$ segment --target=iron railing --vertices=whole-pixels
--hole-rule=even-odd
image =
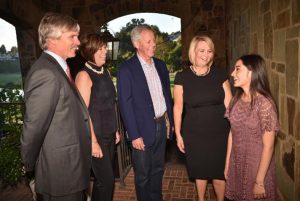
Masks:
[[[118,177],[115,178],[118,178],[120,181],[120,186],[121,188],[125,188],[125,179],[129,171],[132,166],[131,153],[127,140],[127,134],[123,124],[122,121],[120,113],[118,107],[116,107],[117,119],[118,124],[119,132],[121,136],[121,140],[116,149],[117,153],[117,159]]]

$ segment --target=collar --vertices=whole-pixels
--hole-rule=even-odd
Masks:
[[[61,57],[53,52],[49,51],[50,50],[45,50],[44,52],[52,56],[59,64],[66,73],[67,66],[67,62]]]
[[[145,61],[137,52],[137,56],[139,60],[143,67],[144,66],[150,66],[154,64],[153,58],[151,58],[151,63],[150,64],[146,62]]]

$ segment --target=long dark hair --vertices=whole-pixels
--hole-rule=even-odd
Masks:
[[[253,72],[252,73],[251,81],[250,85],[251,107],[252,107],[255,100],[255,97],[258,93],[269,99],[274,106],[275,110],[277,108],[273,97],[270,90],[269,82],[267,74],[266,64],[263,58],[259,55],[254,54],[250,54],[248,55],[244,55],[237,59],[242,61],[243,65],[245,65],[248,70]],[[230,104],[229,108],[230,112],[231,110],[235,104],[241,97],[244,92],[243,91],[239,86],[236,90],[235,94]]]

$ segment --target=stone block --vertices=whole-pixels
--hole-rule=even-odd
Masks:
[[[271,64],[271,69],[275,69],[276,68],[276,64],[277,63],[273,62]]]
[[[285,64],[278,63],[276,66],[276,68],[277,72],[281,73],[285,73]]]
[[[261,16],[259,17],[258,18],[258,30],[257,28],[258,34],[258,41],[259,43],[263,43],[264,41],[264,21],[262,16]]]
[[[294,135],[294,130],[295,132],[294,128],[295,112],[295,100],[291,98],[287,98],[287,107],[288,117],[287,115],[288,119],[289,129],[289,133],[290,135]]]
[[[291,0],[277,0],[277,12],[279,12],[289,7]]]
[[[285,47],[284,49],[285,43],[285,31],[281,30],[276,30],[278,31],[274,31],[274,59],[278,61],[285,61]]]
[[[283,150],[282,161],[283,167],[290,178],[294,181],[294,174],[295,156],[295,144],[293,140],[292,139],[288,139],[283,145]]]
[[[294,38],[298,37],[300,32],[299,31],[299,26],[297,27],[293,27],[287,30],[286,33],[286,37],[287,39]]]
[[[296,97],[298,96],[298,87],[299,87],[297,83],[299,83],[298,76],[298,57],[294,55],[299,55],[299,49],[298,40],[293,40],[291,41],[286,41],[285,50],[286,48],[286,79],[286,85],[287,89],[286,90],[288,95],[290,95]]]
[[[221,6],[215,6],[213,10],[213,13],[215,17],[220,17],[224,16],[224,8]]]
[[[300,140],[300,101],[298,101],[296,105],[297,109],[296,108],[295,121],[295,134],[296,140]],[[300,151],[296,153],[298,153],[298,155],[300,155]]]
[[[266,12],[270,9],[270,0],[262,0],[260,4],[260,10],[261,14],[265,13]]]
[[[220,27],[224,27],[224,20],[226,20],[222,17],[215,17],[210,19],[208,24],[209,28],[209,30],[212,29],[220,29]]]
[[[213,8],[213,1],[209,0],[202,0],[202,9],[205,11],[211,11]]]
[[[257,33],[255,33],[251,35],[251,41],[250,39],[251,44],[250,51],[254,53],[258,53],[258,42]]]
[[[288,27],[290,24],[290,10],[287,10],[277,15],[276,20],[276,26],[275,24],[276,29],[279,29]]]
[[[292,23],[295,24],[300,22],[300,11],[299,13],[300,7],[300,0],[292,0]]]
[[[250,3],[250,11],[252,11],[248,13],[250,13],[250,25],[252,32],[256,32],[258,28],[258,15],[259,11],[258,13],[259,4],[257,0],[251,0]]]
[[[279,75],[279,93],[282,94],[286,94],[286,76],[283,75]]]
[[[293,199],[294,190],[293,185],[294,187],[294,183],[292,180],[287,174],[284,168],[278,165],[277,166],[278,162],[277,160],[276,169],[276,180],[281,182],[277,182],[277,188],[280,189],[280,193],[283,198],[283,200],[287,201],[291,201],[295,199]]]
[[[269,12],[264,15],[263,26],[264,24],[264,49],[265,57],[271,59],[273,54],[273,35],[272,24],[271,13]]]
[[[278,74],[271,72],[270,86],[272,94],[277,104],[278,102],[279,104],[279,79]]]
[[[278,106],[279,106],[279,116],[280,128],[282,132],[286,133],[290,132],[287,130],[289,129],[288,120],[287,108],[287,104],[286,97],[283,95],[281,95],[280,98],[280,102]]]

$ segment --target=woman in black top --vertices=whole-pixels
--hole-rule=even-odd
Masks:
[[[107,51],[107,45],[103,38],[97,34],[89,34],[84,36],[81,42],[81,54],[87,61],[85,64],[84,69],[77,74],[75,83],[89,110],[91,119],[90,121],[91,129],[92,151],[92,168],[95,177],[92,194],[92,201],[111,201],[112,199],[114,183],[114,175],[112,166],[115,144],[119,142],[120,138],[117,128],[117,119],[115,110],[116,98],[116,92],[108,70],[103,66],[105,63]]]
[[[191,178],[195,178],[199,201],[204,201],[207,183],[208,179],[212,181],[216,195],[216,201],[224,201],[225,184],[224,171],[228,136],[229,132],[229,122],[224,118],[225,110],[229,103],[232,95],[231,94],[230,86],[225,68],[218,67],[213,64],[214,55],[215,51],[213,41],[207,36],[195,36],[190,43],[189,54],[189,59],[192,65],[188,68],[176,74],[174,82],[174,120],[177,145],[181,152],[185,153],[188,173]]]

